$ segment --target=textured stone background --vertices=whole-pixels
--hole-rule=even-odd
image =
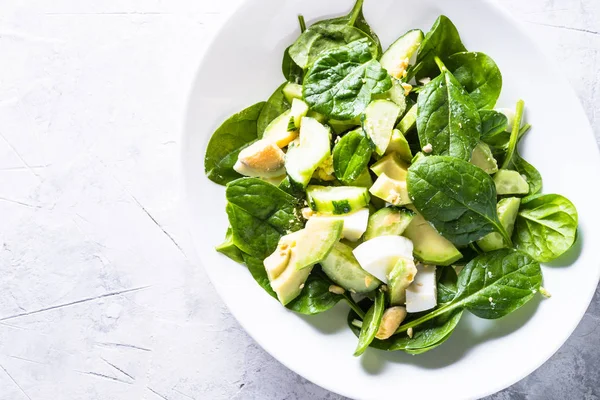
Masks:
[[[0,400],[94,399],[340,399],[291,372],[258,347],[228,313],[201,269],[194,265],[190,242],[178,209],[178,141],[185,99],[204,47],[239,0],[202,1],[178,0],[25,0],[0,2],[0,274]],[[596,0],[501,0],[502,4],[517,16],[567,73],[600,140],[600,3]],[[600,398],[600,297],[599,293],[573,336],[553,358],[528,378],[490,399],[596,399]],[[555,82],[559,102],[561,82]]]

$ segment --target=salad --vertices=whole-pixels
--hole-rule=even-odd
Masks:
[[[348,15],[319,21],[308,27],[299,15],[301,35],[283,53],[282,69],[285,80],[266,102],[259,102],[228,118],[213,134],[206,149],[205,168],[208,179],[225,186],[229,224],[224,242],[215,249],[246,267],[259,285],[288,309],[309,315],[325,312],[341,301],[349,304],[348,327],[358,336],[357,357],[369,347],[418,354],[431,350],[448,339],[466,311],[486,319],[499,319],[522,306],[536,295],[551,296],[542,286],[541,262],[550,262],[565,253],[576,240],[578,217],[574,204],[559,194],[541,194],[542,178],[539,172],[519,154],[518,144],[531,126],[524,122],[524,102],[520,99],[513,108],[495,108],[502,88],[502,74],[493,59],[484,53],[467,50],[453,22],[441,15],[426,35],[419,29],[409,30],[383,51],[380,41],[363,16],[362,0],[358,0]]]

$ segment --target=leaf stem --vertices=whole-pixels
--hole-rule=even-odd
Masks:
[[[531,128],[532,127],[531,124],[527,123],[519,130],[518,136],[518,140],[520,140]]]
[[[444,64],[438,56],[435,56],[434,59],[439,68],[441,72],[443,72],[447,69]]]
[[[518,100],[516,107],[516,111],[510,138],[509,142],[508,151],[506,156],[501,167],[502,169],[506,169],[509,166],[515,151],[518,142],[521,125],[524,109],[524,100]]]
[[[348,25],[353,27],[359,15],[362,11],[363,4],[364,0],[357,0],[354,6],[349,15]]]
[[[298,20],[300,27],[301,33],[304,33],[306,30],[306,24],[303,15],[299,14],[298,16]]]
[[[363,321],[365,317],[365,313],[351,297],[346,292],[342,295],[348,304],[357,315],[358,315]]]
[[[461,303],[458,302],[453,304],[449,304],[431,312],[415,320],[409,322],[398,327],[394,334],[402,333],[406,331],[410,328],[413,328],[441,315],[451,311],[459,307]]]

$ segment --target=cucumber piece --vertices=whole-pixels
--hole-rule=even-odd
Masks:
[[[402,118],[396,127],[402,133],[405,135],[413,128],[414,128],[416,124],[417,114],[417,104],[414,104]]]
[[[524,194],[528,194],[529,190],[529,186],[527,182],[517,171],[501,169],[494,175],[494,182],[496,186],[497,195]]]
[[[374,290],[381,285],[381,282],[362,268],[356,259],[353,254],[353,248],[343,243],[337,242],[333,247],[328,256],[320,262],[323,272],[334,282],[345,289],[355,293],[367,293]]]
[[[492,152],[489,145],[487,143],[480,141],[476,147],[473,150],[470,162],[474,165],[480,168],[489,174],[495,174],[498,170],[498,166],[497,162],[493,156]]]
[[[368,240],[378,236],[391,235],[401,235],[406,229],[414,217],[415,213],[409,210],[392,207],[386,207],[388,208],[383,208],[372,214],[369,218],[366,232],[364,233],[363,240],[367,241]]]
[[[306,190],[308,203],[314,211],[337,214],[345,214],[359,209],[364,207],[369,203],[370,197],[367,188],[359,187],[344,186],[330,187],[314,185],[309,185]]]
[[[385,152],[390,142],[392,131],[398,117],[400,109],[394,102],[387,100],[373,100],[366,108],[364,112],[364,130],[376,146],[376,153],[382,156]]]
[[[416,213],[412,221],[406,229],[403,235],[412,241],[414,246],[414,253],[415,257],[424,263],[429,264],[445,266],[449,265],[462,258],[462,254],[458,250],[452,243],[438,233],[416,210],[412,205],[407,207]]]
[[[274,119],[265,129],[263,135],[263,139],[276,143],[278,147],[282,148],[286,146],[298,136],[298,132],[296,129],[288,130],[291,116],[291,110],[287,110],[279,116]]]
[[[330,130],[314,119],[309,117],[303,117],[301,120],[301,125],[299,141],[290,143],[285,158],[285,168],[290,179],[302,187],[306,187],[313,174],[319,166],[330,154]]]
[[[302,99],[302,85],[297,84],[288,82],[283,88],[282,91],[285,97],[289,103],[293,103],[293,99]]]
[[[333,215],[329,214],[320,214],[318,213],[310,217],[310,220],[316,219],[335,220],[343,221],[342,237],[350,241],[358,241],[366,230],[369,219],[369,208],[362,208],[362,209],[346,214]]]
[[[291,127],[293,131],[294,130],[300,129],[301,125],[301,119],[307,115],[308,109],[308,105],[304,101],[297,99],[293,99],[290,111],[290,120],[288,124],[288,131]]]
[[[505,198],[498,201],[497,206],[498,217],[501,223],[506,230],[509,237],[512,236],[515,222],[521,202],[521,199],[516,197],[508,197],[510,198]],[[484,251],[487,252],[503,248],[508,247],[501,235],[496,232],[488,234],[481,239],[477,241],[478,246]]]
[[[413,281],[417,273],[417,269],[413,260],[412,259],[400,258],[389,273],[388,276],[388,290],[387,292],[390,305],[395,306],[400,305],[404,305],[406,301],[406,290]]]
[[[308,117],[315,119],[320,123],[324,124],[327,120],[326,116],[317,112],[310,110],[309,111],[307,114]]]
[[[368,168],[365,168],[365,169],[354,181],[350,182],[349,186],[355,186],[360,187],[369,188],[373,185],[373,181],[369,172]]]
[[[387,70],[389,74],[398,79],[404,78],[411,58],[415,54],[421,43],[424,37],[423,31],[416,29],[414,30],[410,30],[394,42],[383,54],[380,60],[381,65]]]
[[[409,144],[405,137],[399,129],[393,129],[391,140],[386,151],[386,154],[397,153],[400,158],[405,162],[410,163],[413,157]]]
[[[399,107],[399,111],[398,116],[402,115],[406,111],[407,105],[407,100],[405,94],[405,90],[401,83],[398,79],[392,78],[392,87],[386,92],[379,94],[373,95],[371,99],[382,99],[389,100],[395,103]]]
[[[404,205],[412,203],[408,193],[406,180],[396,180],[389,177],[383,172],[377,179],[369,191],[372,195],[381,199],[393,205],[398,206]]]
[[[355,119],[342,121],[340,120],[330,119],[328,122],[332,129],[335,134],[339,135],[358,126],[360,126],[361,122],[359,117],[353,118]]]

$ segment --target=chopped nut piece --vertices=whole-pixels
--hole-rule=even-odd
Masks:
[[[299,288],[301,290],[304,288],[305,284],[304,283],[300,285]]]
[[[308,220],[310,218],[314,215],[314,211],[310,208],[308,207],[306,207],[301,210],[303,218]]]
[[[405,318],[407,314],[405,307],[395,306],[385,310],[382,317],[381,323],[378,330],[376,334],[376,338],[383,340],[388,338],[392,336]]]
[[[382,285],[380,289],[381,291],[386,292],[388,291],[388,289],[387,285]]]
[[[365,276],[364,281],[366,287],[369,287],[373,280],[374,279],[370,276]]]
[[[412,85],[411,85],[407,83],[402,82],[401,85],[404,90],[404,95],[407,96],[409,96],[408,95],[412,89]]]
[[[335,285],[330,285],[328,291],[335,294],[341,295],[345,293],[345,289],[339,286]]]
[[[552,296],[545,288],[540,286],[539,291],[544,297],[549,298]]]
[[[407,335],[410,336],[408,337],[412,339],[413,337],[413,329],[412,327],[407,329]]]
[[[424,153],[431,153],[433,150],[433,146],[429,143],[426,145],[425,145],[422,149]]]

